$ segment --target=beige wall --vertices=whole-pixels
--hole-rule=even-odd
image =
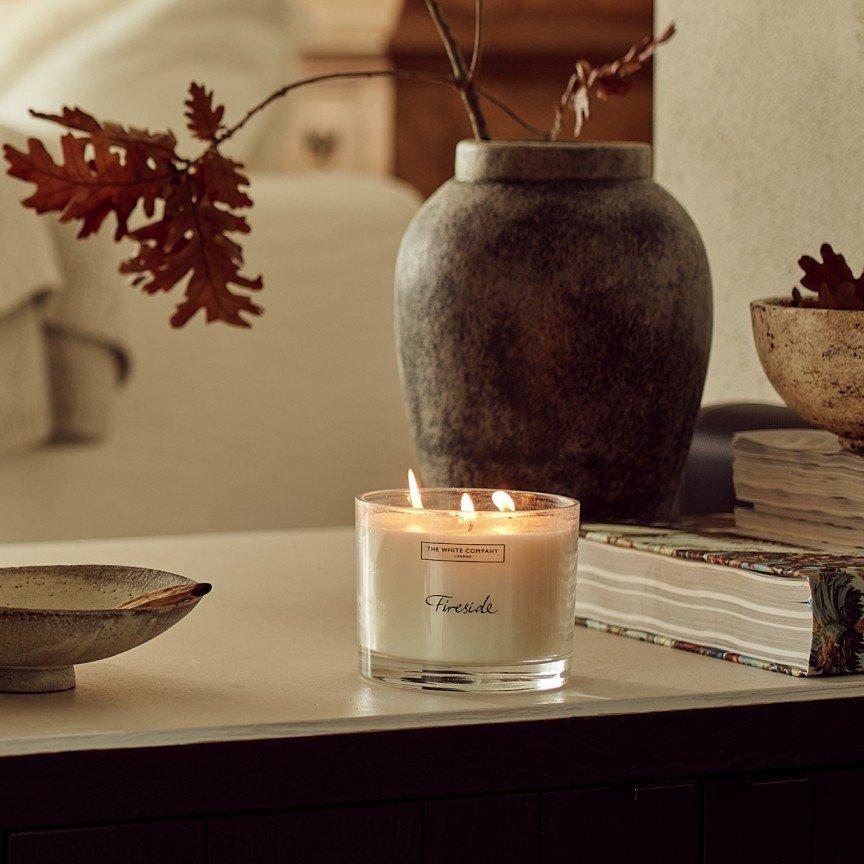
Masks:
[[[748,304],[751,298],[788,293],[798,277],[797,258],[806,252],[814,255],[825,240],[844,252],[854,270],[864,265],[864,0],[655,0],[657,26],[675,19],[680,34],[660,51],[655,78],[656,177],[686,206],[703,234],[712,268],[715,304],[714,342],[704,401],[777,398],[762,372],[751,339]]]

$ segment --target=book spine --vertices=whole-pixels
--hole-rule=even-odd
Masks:
[[[576,625],[656,644],[753,667],[797,677],[823,674],[811,668],[808,672],[782,664],[732,652],[717,648],[699,645],[662,636],[633,628],[627,628],[587,618],[576,617]]]

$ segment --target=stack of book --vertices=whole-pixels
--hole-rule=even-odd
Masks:
[[[864,672],[864,557],[816,552],[798,547],[747,539],[734,534],[731,517],[677,528],[585,525],[580,544],[576,596],[577,624],[791,675],[800,676]]]
[[[733,472],[736,497],[740,503],[735,510],[736,529],[748,536],[793,543],[829,551],[864,553],[864,458],[842,449],[835,434],[820,430],[761,430],[738,433],[733,439]]]

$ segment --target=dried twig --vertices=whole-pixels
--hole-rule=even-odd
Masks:
[[[549,133],[545,132],[524,119],[501,99],[482,87],[475,86],[476,91],[479,96],[497,107],[524,129],[539,138],[545,140],[549,140]]]
[[[484,115],[480,106],[474,84],[468,71],[460,48],[442,12],[438,0],[425,0],[425,4],[442,40],[453,70],[453,79],[464,103],[471,123],[475,139],[486,140],[490,139]]]
[[[652,59],[657,47],[672,38],[675,33],[675,26],[672,22],[658,38],[646,37],[632,47],[620,58],[595,68],[585,59],[578,60],[557,105],[552,128],[549,136],[554,142],[560,133],[565,113],[569,107],[574,113],[574,137],[578,137],[585,122],[590,117],[590,97],[593,93],[603,101],[612,96],[622,96],[628,92],[630,85],[628,78],[638,72]]]
[[[482,36],[483,22],[484,4],[483,0],[475,0],[475,8],[474,37],[471,60],[469,70],[469,78],[474,79],[479,71],[480,63],[482,52]]]
[[[387,77],[444,85],[458,90],[457,85],[451,76],[408,70],[387,69],[383,70],[373,70],[327,73],[300,79],[290,83],[274,91],[246,112],[240,120],[221,134],[216,141],[217,145],[222,144],[243,128],[252,118],[270,105],[290,92],[301,87],[329,80]]]
[[[458,90],[458,86],[452,76],[398,69],[387,69],[332,73],[323,74],[298,80],[282,87],[274,91],[246,112],[238,122],[224,130],[218,138],[216,144],[222,144],[243,128],[251,119],[275,101],[298,88],[328,80],[385,77],[442,85]],[[548,138],[548,134],[526,120],[494,94],[484,88],[475,85],[474,89],[477,96],[495,105],[524,129],[539,138]]]

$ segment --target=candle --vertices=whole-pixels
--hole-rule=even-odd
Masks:
[[[560,496],[501,490],[463,489],[420,489],[410,476],[408,489],[368,493],[356,499],[358,559],[358,614],[361,672],[367,678],[410,686],[466,690],[549,689],[564,683],[569,665],[574,625],[576,551],[579,511],[578,502]]]

